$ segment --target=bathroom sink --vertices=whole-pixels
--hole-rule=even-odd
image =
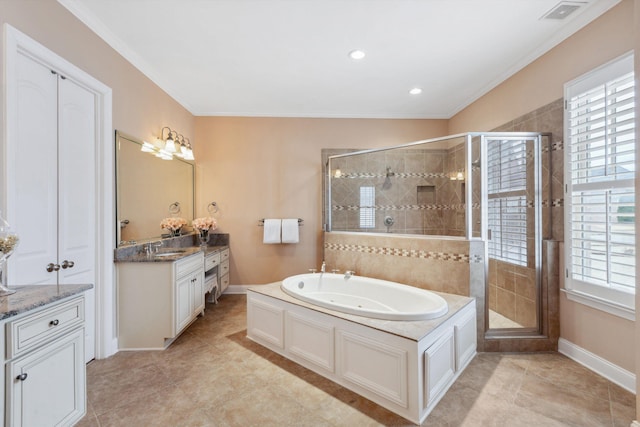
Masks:
[[[154,254],[154,257],[166,257],[180,255],[186,252],[185,250],[176,250],[172,251],[164,252]]]

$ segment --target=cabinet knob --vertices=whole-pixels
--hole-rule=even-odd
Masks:
[[[21,373],[23,374],[20,374],[15,378],[20,381],[25,381],[27,379],[28,375],[27,373]]]
[[[58,264],[49,263],[46,268],[47,273],[48,272],[59,271],[60,267],[60,265]]]
[[[68,268],[73,268],[74,266],[74,262],[72,261],[64,260],[61,265],[61,268],[65,269]]]
[[[57,326],[59,324],[59,320],[57,319],[53,319],[55,320],[50,321],[50,325],[53,326]]]

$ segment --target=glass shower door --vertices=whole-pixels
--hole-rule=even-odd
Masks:
[[[480,143],[481,156],[480,171],[482,184],[481,213],[481,231],[488,255],[487,276],[487,288],[488,326],[490,330],[524,330],[533,332],[540,330],[541,230],[541,173],[540,169],[541,149],[541,136],[518,136],[482,135]]]

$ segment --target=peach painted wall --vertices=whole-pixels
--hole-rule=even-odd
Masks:
[[[470,131],[488,131],[547,104],[563,96],[563,84],[592,69],[633,49],[634,26],[633,21],[633,0],[623,0],[622,2],[516,74],[467,107],[450,119],[448,133],[453,134]]]
[[[55,0],[1,0],[0,5],[0,24],[7,23],[24,33],[102,82],[113,90],[113,128],[143,140],[153,140],[159,133],[162,126],[174,127],[184,136],[190,138],[192,144],[197,145],[194,136],[194,117],[186,110],[127,61]],[[2,65],[2,55],[0,55],[0,69]]]
[[[196,183],[196,215],[204,214],[208,203],[215,200],[221,208],[218,214],[219,231],[230,234],[231,258],[230,279],[231,285],[247,285],[271,283],[290,275],[305,272],[310,268],[318,268],[322,255],[322,235],[321,212],[322,197],[321,148],[351,148],[360,149],[384,147],[446,135],[447,120],[313,119],[291,118],[197,117],[196,122],[196,139],[200,142],[195,152],[197,160]],[[303,218],[304,224],[300,229],[300,243],[285,245],[266,245],[262,243],[263,228],[257,225],[260,218]]]
[[[634,48],[634,0],[624,0],[599,18],[578,32],[450,119],[449,133],[490,130],[562,97],[565,83],[594,68]],[[560,298],[560,334],[562,338],[587,350],[631,372],[635,372],[635,340],[634,323],[571,301],[562,294]]]

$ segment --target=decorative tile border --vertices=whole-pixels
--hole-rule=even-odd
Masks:
[[[394,178],[449,178],[448,174],[444,173],[415,172],[394,172],[393,177]],[[384,173],[376,173],[362,172],[344,173],[343,171],[340,177],[332,177],[332,179],[343,179],[366,178],[386,178],[388,174]]]
[[[429,259],[444,261],[448,261],[468,263],[472,262],[477,263],[482,262],[482,257],[476,255],[472,257],[466,254],[462,254],[438,252],[420,250],[385,247],[379,247],[351,244],[325,243],[325,250],[356,252],[367,254],[395,256],[408,258]]]
[[[374,210],[385,211],[413,211],[436,210],[465,210],[465,204],[442,205],[438,204],[430,204],[428,205],[380,205],[370,206],[348,205],[332,205],[332,211],[356,211],[362,208],[374,208]]]

